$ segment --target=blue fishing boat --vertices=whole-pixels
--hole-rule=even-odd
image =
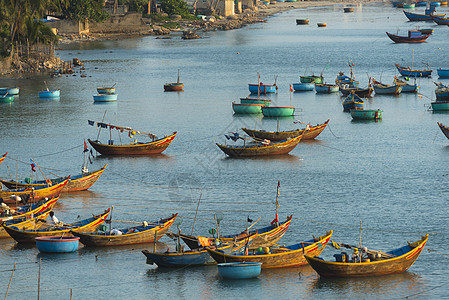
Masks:
[[[415,83],[413,84],[409,84],[402,80],[397,77],[394,77],[394,82],[396,85],[400,85],[402,88],[401,94],[402,93],[417,93],[420,87],[418,86],[416,82],[416,77],[415,79]]]
[[[262,113],[262,107],[265,105],[263,104],[253,104],[247,103],[249,104],[237,103],[233,102],[232,105],[232,106],[234,113],[239,114],[258,114]]]
[[[404,67],[399,65],[400,64],[395,64],[396,67],[399,72],[402,76],[409,77],[427,77],[431,76],[432,70],[428,69],[422,70],[415,70],[408,67]]]
[[[436,102],[431,102],[431,106],[433,111],[449,111],[449,101],[434,101]]]
[[[440,17],[432,15],[432,17],[431,15],[433,21],[438,25],[449,25],[449,18],[445,17]]]
[[[415,8],[415,3],[403,3],[403,6],[401,7],[409,9],[411,8]]]
[[[432,21],[432,15],[438,17],[443,17],[447,14],[434,14],[434,11],[428,10],[426,10],[425,14],[420,14],[409,12],[408,12],[404,10],[403,12],[407,18],[411,21]]]
[[[40,252],[49,253],[65,253],[74,252],[78,250],[79,244],[79,237],[67,236],[44,236],[35,238],[37,247]]]
[[[258,262],[235,262],[233,263],[222,263],[217,265],[219,274],[221,278],[228,279],[248,279],[255,278],[260,275],[262,263]]]
[[[272,85],[266,85],[262,83],[258,83],[260,84],[249,84],[249,89],[250,93],[255,94],[260,94],[275,93],[277,89],[277,88],[276,84]]]
[[[343,85],[348,85],[352,87],[357,87],[359,86],[359,82],[354,80],[352,73],[352,68],[351,70],[351,76],[353,77],[349,77],[342,72],[339,72],[335,81],[336,84],[340,86]]]
[[[19,88],[17,87],[7,87],[5,88],[0,88],[0,95],[18,95],[19,93]]]
[[[441,2],[431,2],[430,5],[431,9],[433,7],[440,7],[441,6]]]
[[[270,99],[252,98],[247,97],[245,98],[240,98],[240,102],[243,104],[262,104],[265,106],[270,106],[271,102],[271,100]]]
[[[39,91],[39,97],[42,98],[56,98],[60,97],[60,90],[56,89],[47,89]]]
[[[351,92],[344,100],[342,103],[344,112],[345,111],[349,111],[352,109],[363,109],[364,105],[364,103],[363,99],[358,96],[353,92]]]
[[[14,101],[14,95],[10,95],[6,94],[8,95],[0,95],[0,103],[10,103]]]
[[[437,73],[440,78],[449,78],[449,69],[443,69],[439,68],[438,70],[437,68]]]
[[[331,93],[338,92],[339,90],[339,86],[335,84],[336,85],[328,84],[320,84],[316,83],[315,85],[315,89],[316,93]]]
[[[110,94],[103,94],[93,95],[94,102],[112,102],[117,101],[117,98],[118,94],[114,93]]]
[[[314,90],[315,86],[315,83],[311,82],[312,83],[293,83],[293,87],[294,91],[310,91]]]
[[[419,1],[421,2],[416,2],[415,5],[415,7],[423,7],[427,6],[427,1]]]

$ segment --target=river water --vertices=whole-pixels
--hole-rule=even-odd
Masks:
[[[400,298],[411,296],[441,299],[447,297],[448,236],[443,232],[449,225],[447,205],[448,187],[449,142],[439,130],[436,122],[449,123],[449,115],[429,111],[428,106],[435,97],[433,81],[449,82],[438,78],[435,70],[432,77],[418,80],[422,95],[374,96],[365,106],[384,110],[384,119],[377,122],[355,122],[343,111],[339,94],[321,95],[310,92],[289,94],[289,84],[299,81],[299,75],[323,72],[326,82],[333,82],[339,70],[349,74],[348,61],[352,61],[356,78],[367,86],[369,76],[390,84],[396,74],[395,62],[423,69],[428,62],[431,68],[449,68],[449,27],[408,22],[401,9],[394,9],[388,2],[357,6],[354,13],[344,14],[342,6],[291,10],[269,18],[265,22],[226,32],[206,32],[202,39],[185,41],[175,34],[172,39],[144,38],[65,45],[57,54],[66,61],[76,57],[85,63],[84,77],[76,76],[1,79],[1,86],[20,86],[20,95],[13,104],[0,106],[0,153],[10,152],[0,169],[2,177],[15,176],[17,168],[21,177],[30,177],[29,159],[33,158],[47,175],[79,174],[83,158],[83,140],[97,138],[97,128],[89,126],[87,120],[101,121],[162,135],[177,131],[178,135],[164,154],[152,157],[94,157],[90,170],[98,169],[107,163],[107,170],[89,191],[62,195],[55,211],[60,221],[71,222],[114,206],[113,219],[125,221],[153,221],[177,212],[182,219],[181,231],[191,234],[196,207],[201,198],[193,233],[205,235],[214,226],[214,213],[223,213],[222,233],[234,233],[245,229],[247,217],[260,221],[254,226],[265,226],[274,218],[276,187],[280,179],[279,214],[281,220],[293,213],[293,221],[281,244],[289,245],[334,230],[333,240],[353,244],[358,242],[360,220],[362,224],[362,242],[369,248],[387,251],[417,240],[426,233],[431,234],[426,247],[438,252],[424,251],[409,271],[398,275],[360,279],[332,280],[321,278],[308,266],[275,270],[264,270],[257,280],[232,282],[218,279],[216,266],[165,270],[146,264],[141,250],[154,248],[152,244],[104,249],[81,248],[78,252],[64,255],[41,255],[35,247],[19,246],[9,240],[0,240],[1,294],[6,292],[13,264],[17,264],[7,299],[23,299],[38,296],[38,260],[42,259],[40,295],[43,299],[69,299],[71,290],[75,299],[246,298],[255,299],[282,298]],[[278,105],[293,105],[298,109],[295,119],[316,124],[330,119],[330,126],[314,141],[301,143],[287,156],[259,159],[227,159],[214,142],[224,142],[224,134],[242,127],[276,129],[276,120],[234,115],[230,103],[248,95],[248,83],[257,83],[258,71],[263,83],[272,83],[277,75],[278,93],[269,97]],[[418,26],[434,29],[434,34],[423,44],[393,44],[386,35],[386,31],[403,33]],[[96,87],[114,84],[120,97],[117,103],[98,105],[92,102]],[[176,81],[178,68],[185,86],[184,93],[163,93],[163,83]],[[46,86],[61,89],[61,98],[56,101],[39,99],[36,93]],[[173,242],[164,236],[157,245],[159,252],[173,247]],[[304,126],[282,118],[279,125],[283,130]],[[310,26],[296,26],[295,18],[310,18]],[[328,246],[321,256],[329,259],[336,252]],[[317,22],[327,22],[328,28],[317,28]],[[104,130],[99,137],[104,141],[110,138]],[[115,221],[112,226],[119,228],[129,226]]]

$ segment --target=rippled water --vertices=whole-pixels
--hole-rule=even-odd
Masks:
[[[281,181],[279,214],[282,219],[291,214],[295,217],[289,230],[281,242],[288,245],[334,229],[334,240],[349,243],[358,242],[360,219],[363,225],[362,240],[371,249],[389,250],[419,239],[421,234],[432,233],[426,248],[446,254],[448,218],[447,214],[449,143],[439,130],[436,121],[449,124],[449,115],[429,112],[427,108],[434,96],[434,81],[449,81],[438,79],[435,70],[432,78],[418,80],[423,95],[373,96],[366,107],[384,109],[384,120],[377,122],[354,122],[349,114],[342,112],[340,95],[317,95],[313,92],[295,93],[290,97],[287,88],[303,74],[323,72],[327,82],[333,82],[339,71],[349,72],[348,61],[353,61],[356,78],[365,86],[368,82],[368,75],[389,84],[397,73],[394,62],[423,68],[428,61],[432,68],[448,68],[449,27],[426,23],[408,23],[401,10],[379,3],[357,7],[355,13],[345,15],[341,6],[288,11],[270,18],[266,22],[227,32],[207,32],[198,40],[183,41],[177,34],[170,40],[146,38],[67,45],[57,53],[66,61],[76,56],[85,63],[87,77],[74,76],[54,78],[1,79],[1,86],[21,86],[20,96],[12,104],[0,106],[0,153],[10,152],[0,168],[3,177],[15,176],[17,167],[22,178],[30,175],[29,159],[33,158],[49,174],[79,174],[82,161],[83,139],[97,137],[97,129],[88,125],[87,120],[101,121],[106,111],[106,122],[162,135],[178,131],[177,137],[163,155],[152,157],[96,157],[90,170],[98,169],[106,163],[108,167],[98,182],[88,191],[63,195],[55,210],[59,219],[68,222],[97,213],[113,205],[113,220],[151,221],[178,212],[183,220],[181,231],[191,234],[196,206],[201,197],[194,233],[204,234],[214,226],[213,216],[216,211],[225,214],[221,226],[223,233],[233,233],[244,229],[248,215],[263,227],[273,219],[277,180]],[[428,298],[447,298],[448,257],[425,251],[410,270],[402,274],[377,278],[332,280],[320,278],[309,266],[277,270],[264,270],[257,280],[232,282],[219,280],[216,266],[165,270],[145,264],[145,257],[139,250],[153,248],[153,244],[105,249],[81,249],[75,253],[64,255],[41,255],[35,247],[19,246],[8,240],[1,240],[0,245],[2,293],[6,292],[13,264],[17,263],[8,298],[21,299],[37,296],[38,259],[42,257],[41,292],[42,299],[69,298],[71,288],[74,299],[111,298],[263,298],[400,298],[415,294]],[[215,146],[215,142],[224,142],[223,134],[243,127],[276,129],[276,120],[232,115],[231,102],[248,94],[247,83],[257,83],[257,71],[264,83],[272,83],[276,74],[279,92],[269,97],[278,105],[294,105],[298,111],[296,119],[314,124],[330,119],[330,125],[315,141],[302,143],[287,156],[258,159],[229,159]],[[425,44],[393,44],[384,33],[414,29],[417,25],[434,29],[434,33]],[[92,104],[96,87],[117,83],[118,103],[101,105]],[[181,69],[181,80],[186,86],[182,93],[163,93],[163,83],[176,81],[177,69]],[[37,91],[45,87],[44,80],[49,88],[62,89],[59,101],[39,100]],[[165,236],[157,246],[159,252],[173,247],[173,242]],[[291,118],[279,121],[281,129],[295,128]],[[295,26],[295,18],[310,18],[310,26]],[[335,252],[328,247],[322,255],[330,259]],[[317,22],[327,22],[328,28],[316,28]],[[100,137],[104,142],[109,136],[104,131]],[[115,223],[114,227],[126,227],[124,223]]]

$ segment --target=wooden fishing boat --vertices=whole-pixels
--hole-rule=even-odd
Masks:
[[[327,27],[327,23],[317,23],[317,26],[320,27]]]
[[[283,236],[287,230],[292,220],[292,216],[288,216],[286,221],[275,224],[265,227],[253,230],[246,231],[246,230],[238,234],[227,235],[223,236],[219,236],[219,240],[223,243],[227,243],[240,242],[246,240],[250,235],[252,238],[251,242],[249,245],[249,249],[256,249],[259,247],[269,247],[278,242]],[[214,245],[215,238],[211,238],[196,236],[184,235],[186,234],[181,234],[179,235],[190,249],[198,249],[207,246]]]
[[[431,34],[435,31],[431,28],[421,28],[416,30],[418,31],[425,35],[426,34]]]
[[[68,183],[69,179],[68,178],[52,186],[46,187],[47,186],[38,187],[34,187],[22,189],[11,189],[7,191],[0,191],[0,198],[2,198],[4,203],[9,204],[15,204],[20,201],[23,204],[38,202],[46,197],[51,198],[59,195],[64,187]],[[20,200],[16,198],[20,196]]]
[[[449,102],[449,86],[447,86],[442,83],[435,83],[436,87],[435,89],[436,99],[437,102],[441,102],[446,101],[444,102]]]
[[[1,165],[5,158],[8,153],[6,153],[0,157],[0,165]]]
[[[183,91],[184,85],[185,84],[180,82],[179,69],[178,70],[178,77],[177,82],[173,83],[168,83],[164,84],[164,91]]]
[[[418,70],[412,69],[408,67],[404,67],[399,65],[400,64],[395,64],[395,65],[399,72],[402,76],[411,77],[427,77],[431,76],[432,70],[428,69],[424,70]]]
[[[438,125],[441,130],[445,136],[449,139],[449,127],[444,126],[442,123],[437,122]]]
[[[315,86],[315,83],[311,82],[307,83],[294,83],[292,84],[294,91],[310,91],[314,90]]]
[[[271,102],[271,100],[269,99],[251,98],[247,97],[245,98],[240,98],[241,105],[242,104],[262,104],[265,106],[270,106]]]
[[[91,121],[89,119],[88,123],[92,126],[96,125],[100,128],[109,128],[110,136],[112,136],[112,129],[116,129],[119,133],[126,131],[131,139],[137,134],[152,139],[152,141],[146,142],[138,142],[136,138],[130,144],[114,145],[114,141],[110,139],[107,144],[100,143],[97,139],[95,141],[88,139],[89,142],[95,150],[101,154],[106,155],[143,155],[160,154],[171,144],[177,133],[176,131],[171,135],[158,139],[156,135],[149,133],[132,129],[132,128]]]
[[[269,107],[262,107],[262,112],[265,118],[266,117],[288,117],[293,116],[295,111],[295,107],[282,107],[278,106],[274,107],[275,106],[271,106]]]
[[[350,112],[353,119],[358,120],[373,120],[382,119],[382,117],[383,111],[379,109],[375,110],[371,109],[351,109]]]
[[[321,84],[315,83],[315,89],[316,93],[326,93],[330,94],[331,93],[337,92],[339,91],[339,87],[336,83],[335,85],[331,84]]]
[[[420,31],[416,30],[409,30],[407,36],[403,36],[395,35],[391,33],[387,32],[386,33],[389,38],[396,43],[422,43],[426,41],[426,39],[432,34],[424,34]]]
[[[45,253],[68,253],[77,251],[79,247],[79,237],[57,236],[45,236],[41,237],[35,237],[36,245],[39,251]]]
[[[116,235],[111,234],[111,231],[101,232],[83,232],[82,230],[72,231],[71,233],[75,236],[80,238],[80,242],[86,246],[95,247],[101,247],[125,245],[147,243],[151,243],[157,241],[170,229],[178,214],[175,214],[170,217],[156,222],[148,223],[144,222],[141,226],[136,226],[119,230],[124,234]]]
[[[114,86],[110,87],[97,87],[97,90],[98,94],[114,94],[116,91],[115,86],[114,88],[115,84],[114,83]]]
[[[224,145],[216,143],[217,146],[227,155],[231,157],[246,157],[263,156],[267,156],[287,154],[295,148],[302,138],[302,134],[293,138],[282,141],[265,143],[261,142],[254,142],[250,143],[240,146],[232,146]]]
[[[262,112],[262,107],[265,105],[263,104],[253,104],[247,103],[249,104],[237,103],[233,102],[232,105],[233,110],[235,114],[261,114]]]
[[[324,250],[332,235],[332,230],[326,234],[326,235],[303,242],[288,246],[276,247],[265,247],[265,249],[259,249],[251,253],[245,254],[230,252],[232,253],[226,253],[223,251],[206,248],[208,252],[214,259],[218,263],[231,262],[229,263],[240,262],[257,262],[262,263],[262,269],[271,268],[293,267],[308,264],[303,255],[318,256]]]
[[[397,84],[392,85],[386,84],[379,82],[372,78],[374,91],[376,94],[391,95],[396,95],[400,94],[402,90],[402,86]]]
[[[275,93],[277,89],[277,85],[276,84],[272,85],[266,85],[262,83],[258,83],[260,84],[248,84],[250,93],[253,94],[260,94]]]
[[[319,84],[323,83],[323,76],[309,75],[301,75],[300,78],[300,83],[319,83]]]
[[[438,70],[437,68],[437,73],[440,78],[449,78],[449,69],[443,69],[439,68]]]
[[[307,18],[305,19],[296,19],[296,24],[299,25],[308,25],[310,20]]]
[[[234,263],[221,263],[217,265],[218,269],[219,276],[224,279],[234,279],[232,280],[241,279],[250,279],[255,278],[259,276],[261,272],[261,267],[262,263],[254,262],[238,262]]]
[[[19,93],[19,87],[8,87],[4,88],[0,88],[0,95],[18,95]]]
[[[91,172],[88,172],[73,176],[71,176],[67,184],[63,188],[60,192],[69,192],[87,190],[97,181],[104,171],[107,165],[107,163],[104,167],[99,170]],[[60,177],[58,178],[28,182],[25,180],[21,181],[17,181],[9,180],[11,181],[4,180],[0,180],[3,185],[10,189],[36,187],[51,186],[68,178],[69,177]]]
[[[344,10],[345,13],[349,13],[354,12],[354,7],[345,7]]]
[[[359,97],[370,97],[374,91],[375,90],[371,87],[370,86],[366,88],[352,87],[348,87],[344,85],[340,85],[339,88],[340,91],[343,96],[347,96],[353,93]]]
[[[117,101],[118,96],[119,95],[115,93],[112,93],[108,94],[103,94],[93,95],[93,98],[94,102],[112,102]]]
[[[8,225],[15,226],[19,228],[23,225],[30,221],[35,220],[42,219],[42,220],[46,219],[49,213],[52,209],[58,200],[60,196],[56,196],[48,200],[42,200],[39,202],[31,205],[27,205],[19,207],[5,208],[2,212],[0,216],[0,224],[4,223]],[[3,227],[0,227],[0,238],[10,238],[9,234],[5,231]]]
[[[42,90],[38,93],[40,98],[56,98],[60,97],[60,90],[56,89],[44,89],[46,90]]]
[[[15,97],[13,96],[15,95],[0,95],[0,103],[11,103],[13,102]]]
[[[419,87],[416,83],[416,79],[415,78],[415,83],[412,85],[405,82],[397,77],[394,77],[394,82],[396,85],[400,85],[402,88],[401,93],[417,93],[419,89]]]
[[[345,111],[349,111],[352,109],[363,109],[364,105],[364,101],[357,95],[353,92],[347,96],[342,103],[344,112]]]
[[[320,124],[315,126],[311,126],[307,125],[307,127],[302,129],[291,130],[285,131],[276,131],[254,130],[246,128],[241,129],[250,136],[254,138],[261,139],[267,139],[273,141],[280,141],[300,135],[302,135],[301,141],[306,140],[314,139],[325,129],[329,122],[328,120],[322,124]]]
[[[95,232],[108,216],[110,212],[110,208],[103,213],[84,220],[69,224],[64,224],[61,226],[56,226],[41,222],[30,222],[28,223],[20,229],[15,226],[11,226],[4,224],[2,225],[10,236],[19,243],[35,243],[35,238],[43,236],[73,236],[72,231]]]
[[[379,252],[375,254],[373,251],[368,252],[368,259],[362,260],[362,262],[336,262],[326,261],[316,257],[305,255],[306,260],[310,265],[320,276],[327,277],[361,277],[387,275],[392,274],[401,273],[409,269],[420,255],[428,239],[428,234],[418,241],[404,246],[400,248],[389,251],[383,254]]]
[[[425,13],[427,14],[420,14],[409,12],[408,12],[404,10],[405,11],[403,11],[406,17],[411,21],[432,21],[432,16],[440,17],[444,17],[446,14],[435,14],[430,11],[430,10]]]

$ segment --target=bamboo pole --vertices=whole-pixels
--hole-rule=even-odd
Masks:
[[[43,176],[44,180],[47,182],[47,186],[49,185],[47,179],[45,175],[37,163],[34,163],[36,162],[32,159],[31,159],[33,163],[37,166]]]
[[[101,130],[101,126],[100,124],[98,131],[97,138],[96,139],[98,140]],[[106,114],[107,111],[105,110],[103,118],[101,123],[103,123],[105,118]]]
[[[4,299],[6,300],[8,295],[9,290],[12,280],[14,272],[16,267],[16,263],[14,263],[14,265],[11,276],[8,287],[6,292],[5,297]]]

